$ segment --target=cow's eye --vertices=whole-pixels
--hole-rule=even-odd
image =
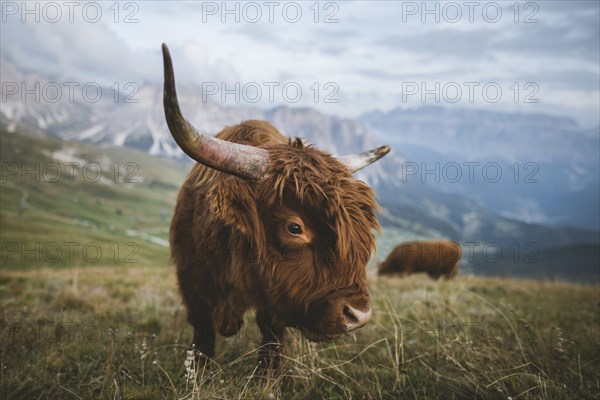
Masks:
[[[287,230],[290,234],[294,235],[298,235],[302,234],[302,228],[299,224],[293,223],[291,223],[287,225]]]

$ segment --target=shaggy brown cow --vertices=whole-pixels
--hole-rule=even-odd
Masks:
[[[263,336],[259,361],[262,366],[276,367],[280,361],[280,347],[286,326],[298,328],[309,340],[317,341],[335,338],[367,323],[372,315],[366,279],[365,267],[374,248],[374,230],[379,230],[373,189],[352,177],[353,172],[377,160],[389,152],[387,145],[358,155],[336,158],[297,139],[290,140],[267,122],[253,120],[223,129],[215,138],[196,131],[181,115],[176,94],[172,63],[167,47],[163,45],[165,75],[164,102],[165,113],[170,132],[183,151],[197,161],[180,190],[170,232],[171,255],[177,266],[178,283],[194,334],[193,343],[202,354],[209,357],[214,354],[215,333],[230,337],[242,328],[244,311],[255,308],[257,324]]]
[[[442,275],[446,279],[452,279],[458,272],[460,259],[462,254],[460,245],[458,243],[446,241],[430,241],[426,242],[409,242],[400,244],[393,249],[384,262],[379,265],[378,275],[398,274],[402,276],[422,272],[426,273],[432,278],[438,280]]]

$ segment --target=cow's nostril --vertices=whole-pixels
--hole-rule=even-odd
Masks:
[[[370,307],[366,311],[362,311],[354,308],[350,306],[345,306],[343,309],[343,313],[345,325],[347,331],[351,331],[359,328],[363,326],[371,319],[372,311]]]
[[[352,313],[351,309],[347,306],[345,306],[343,310],[343,311],[346,321],[350,323],[350,324],[354,324],[358,322],[358,318]]]

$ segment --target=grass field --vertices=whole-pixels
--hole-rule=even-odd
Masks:
[[[0,287],[2,313],[2,399],[184,399],[277,398],[308,399],[389,398],[428,399],[592,399],[600,396],[599,294],[596,288],[564,284],[464,277],[450,282],[433,282],[419,276],[404,280],[371,280],[375,318],[365,328],[334,342],[312,344],[293,331],[285,345],[286,361],[282,377],[262,378],[256,369],[255,351],[259,342],[258,331],[250,314],[240,334],[217,343],[217,357],[209,368],[186,374],[185,360],[192,331],[186,322],[171,267],[109,267],[100,267],[3,272]]]

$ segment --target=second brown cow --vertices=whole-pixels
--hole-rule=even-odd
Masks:
[[[396,274],[402,276],[418,273],[425,273],[435,280],[441,277],[448,279],[455,277],[458,272],[460,259],[462,254],[460,244],[449,241],[424,241],[422,242],[411,242],[401,243],[392,250],[384,262],[379,265],[378,275],[387,275]]]

